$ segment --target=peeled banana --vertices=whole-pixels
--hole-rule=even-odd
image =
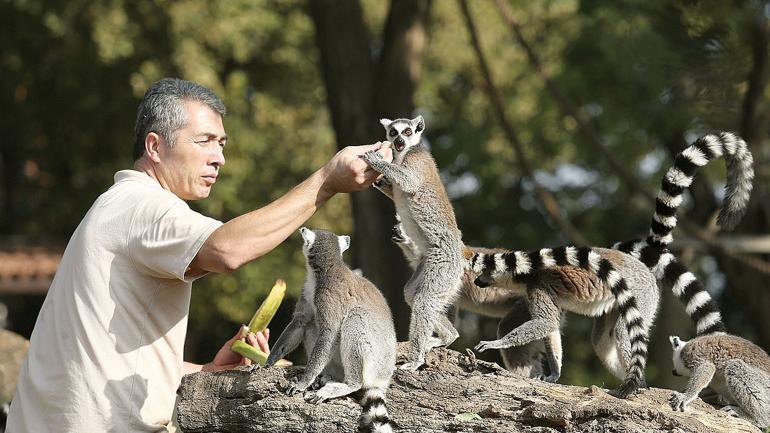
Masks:
[[[250,332],[258,333],[262,331],[266,328],[278,309],[283,299],[286,289],[286,284],[282,279],[278,279],[275,283],[268,295],[254,314],[248,325],[241,334],[245,337]],[[255,347],[241,340],[236,340],[231,347],[233,351],[241,355],[250,359],[255,363],[263,366],[269,355]]]

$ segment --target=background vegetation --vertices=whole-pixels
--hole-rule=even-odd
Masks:
[[[374,142],[384,137],[377,118],[425,115],[428,137],[468,244],[534,248],[577,240],[600,246],[645,235],[653,210],[644,193],[654,193],[675,152],[708,130],[736,130],[749,141],[755,155],[757,176],[751,211],[737,232],[750,240],[767,235],[770,222],[768,114],[768,3],[764,1],[564,0],[523,1],[379,0],[264,0],[213,2],[202,0],[4,0],[0,2],[0,207],[0,235],[29,241],[65,243],[94,199],[112,184],[113,172],[131,166],[132,131],[137,104],[148,85],[164,76],[178,76],[208,85],[223,97],[230,111],[224,123],[231,137],[222,176],[209,199],[192,205],[202,212],[224,221],[274,200],[323,164],[341,146]],[[205,362],[254,310],[276,278],[286,278],[292,297],[298,294],[305,274],[299,239],[295,235],[273,252],[230,275],[208,276],[194,286],[187,347],[190,360]],[[400,292],[408,270],[388,238],[393,219],[392,205],[374,192],[335,197],[306,225],[353,234],[354,248],[346,258],[380,286],[394,309],[401,338],[405,338],[409,314]],[[728,328],[770,349],[768,252],[734,258],[721,238],[709,244],[694,242],[674,244],[726,310]],[[589,343],[590,320],[570,316],[565,329],[565,383],[614,385],[616,381],[599,365]],[[690,228],[676,231],[677,240],[714,236],[713,218],[725,179],[721,161],[699,174],[683,216]],[[680,305],[666,291],[647,373],[653,385],[672,386],[667,334],[693,335]],[[463,337],[458,349],[494,335],[495,322],[461,312],[457,318]],[[276,337],[288,319],[294,300],[288,299],[271,329]],[[16,326],[35,321],[31,316],[10,318]]]

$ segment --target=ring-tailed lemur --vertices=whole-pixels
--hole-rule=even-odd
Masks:
[[[455,305],[461,309],[485,316],[500,319],[497,330],[497,338],[501,337],[531,318],[526,298],[506,289],[493,287],[480,288],[473,282],[478,275],[467,266],[463,272],[461,291]],[[521,346],[499,349],[506,368],[518,375],[555,382],[559,379],[561,372],[562,349],[560,330],[550,333],[544,340],[537,340]],[[410,267],[414,270],[422,257],[416,245],[405,232],[399,217],[396,213],[397,224],[392,228],[391,239],[402,251]],[[464,255],[469,257],[476,253],[490,254],[504,250],[465,246]],[[381,180],[375,183],[376,188],[392,199],[392,190],[391,185]]]
[[[470,261],[470,267],[481,275],[474,281],[480,288],[493,285],[514,291],[527,297],[532,318],[500,339],[492,341],[481,341],[474,349],[480,351],[522,345],[544,337],[559,329],[561,309],[596,318],[592,340],[596,353],[611,372],[624,381],[614,393],[623,399],[645,385],[644,372],[647,356],[648,333],[657,312],[659,296],[654,276],[641,262],[626,254],[613,250],[598,248],[563,246],[527,252],[518,251],[490,254],[475,254]],[[572,281],[564,281],[564,275],[573,275]],[[596,276],[593,280],[585,278],[587,272]]]
[[[361,403],[363,410],[359,423],[359,432],[393,432],[385,404],[385,395],[395,368],[396,354],[396,338],[391,311],[379,290],[365,278],[354,274],[342,260],[342,253],[350,246],[350,239],[324,230],[311,230],[303,227],[299,230],[303,238],[303,249],[307,264],[306,280],[292,320],[276,342],[265,365],[270,366],[295,349],[303,338],[308,360],[304,374],[287,390],[289,394],[304,391],[316,382],[320,388],[305,395],[305,399],[314,403],[347,395],[362,389],[364,393]]]
[[[425,125],[422,116],[412,119],[380,120],[386,131],[386,137],[393,145],[394,155],[393,162],[389,163],[376,151],[367,152],[362,158],[375,170],[381,173],[392,186],[394,204],[403,224],[404,230],[422,253],[415,270],[404,289],[406,302],[412,309],[409,334],[410,349],[402,369],[415,370],[424,364],[424,356],[433,347],[448,345],[458,337],[458,333],[445,315],[447,308],[452,305],[459,294],[464,265],[463,248],[460,231],[457,227],[453,208],[440,178],[436,164],[428,149],[420,140]],[[432,337],[434,330],[438,337]]]
[[[626,252],[641,260],[661,280],[671,287],[675,295],[686,307],[686,311],[695,323],[697,336],[725,330],[718,307],[700,282],[668,250],[668,246],[673,240],[672,231],[677,224],[676,212],[683,201],[683,194],[692,182],[695,171],[717,157],[724,157],[727,164],[727,179],[724,199],[717,222],[724,229],[733,229],[746,212],[752,188],[753,170],[753,157],[744,140],[729,131],[715,134],[708,134],[699,138],[692,144],[676,155],[674,166],[668,170],[661,183],[661,188],[656,199],[656,208],[648,237],[643,240],[634,240],[616,244],[612,247]]]
[[[770,427],[770,356],[760,348],[751,342],[742,338],[720,332],[699,336],[688,342],[674,336],[670,337],[673,350],[673,374],[690,376],[687,387],[683,393],[675,392],[671,395],[669,402],[674,410],[684,411],[687,405],[694,400],[705,387],[709,386],[716,391],[727,405],[722,409],[749,420],[762,429]]]

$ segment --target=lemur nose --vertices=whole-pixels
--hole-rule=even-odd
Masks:
[[[401,138],[400,136],[395,139],[394,143],[400,145],[404,145],[405,143],[405,141],[402,136]]]

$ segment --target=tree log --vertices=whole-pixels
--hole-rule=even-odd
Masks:
[[[388,408],[392,419],[401,432],[470,432],[489,433],[532,432],[730,432],[760,432],[747,421],[730,416],[699,400],[692,403],[684,413],[673,411],[666,402],[672,390],[649,388],[628,400],[617,399],[595,385],[589,388],[546,383],[513,375],[496,364],[478,360],[471,354],[465,355],[448,349],[437,349],[428,354],[426,367],[418,372],[396,371],[388,395]],[[354,398],[346,397],[318,404],[307,404],[300,395],[288,397],[284,393],[291,379],[303,372],[301,367],[273,368],[248,372],[246,368],[214,373],[197,373],[185,376],[179,389],[178,422],[183,432],[254,432],[277,433],[312,432],[354,432],[361,409]],[[398,350],[402,361],[406,346],[402,342]]]

